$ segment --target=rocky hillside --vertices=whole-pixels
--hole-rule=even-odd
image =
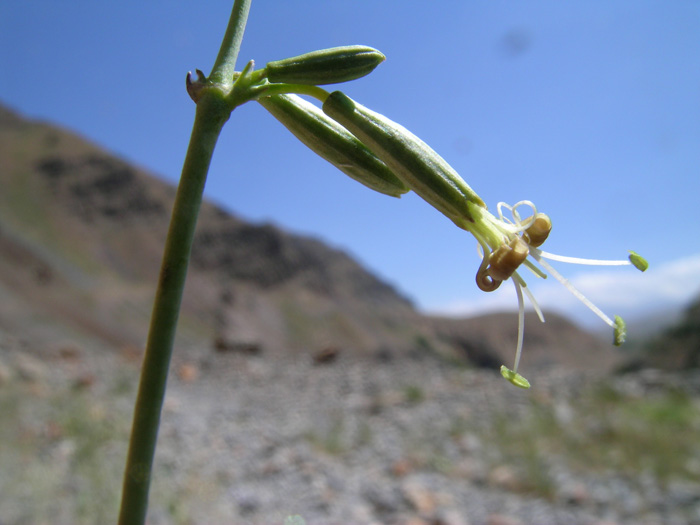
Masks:
[[[700,296],[697,296],[691,303],[684,312],[682,318],[662,331],[649,341],[639,353],[638,357],[627,364],[626,369],[655,368],[673,371],[683,371],[700,368]]]
[[[123,161],[82,138],[50,124],[26,120],[6,107],[0,109],[0,328],[49,342],[55,340],[88,341],[118,348],[143,346],[165,233],[175,189],[154,176]],[[252,225],[207,202],[201,210],[177,343],[184,351],[205,346],[218,349],[275,352],[332,352],[338,350],[361,353],[429,351],[452,355],[489,367],[509,360],[515,341],[516,322],[512,316],[491,316],[466,322],[430,319],[419,315],[405,297],[364,269],[348,255],[311,238],[293,235],[271,224]],[[530,363],[564,363],[575,367],[606,366],[613,359],[612,349],[556,316],[543,326],[535,323],[528,327],[526,345],[537,348]]]
[[[2,283],[5,295],[11,293],[29,309],[36,307],[84,332],[116,344],[141,344],[175,189],[75,135],[43,123],[29,122],[7,109],[0,110],[0,246],[2,250]],[[393,341],[390,327],[406,316],[415,315],[409,302],[346,255],[313,239],[292,235],[272,225],[251,225],[208,203],[201,210],[183,314],[183,337],[198,340],[202,337],[236,339],[269,347],[296,344],[356,346],[363,349]],[[307,331],[320,324],[329,326],[317,341],[309,341]]]
[[[536,376],[540,370],[562,364],[573,370],[593,372],[613,369],[619,361],[620,356],[607,341],[602,340],[592,334],[583,331],[563,317],[550,312],[545,314],[546,322],[542,324],[534,313],[526,314],[525,322],[524,355],[520,370],[527,377]],[[431,325],[443,341],[447,341],[462,356],[470,363],[487,368],[498,368],[502,363],[511,366],[517,339],[517,322],[514,314],[504,313],[496,313],[465,319],[432,319]]]

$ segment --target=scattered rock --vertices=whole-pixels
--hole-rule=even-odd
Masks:
[[[464,452],[471,454],[476,454],[480,452],[482,448],[482,442],[480,438],[473,433],[469,432],[459,438],[459,444]]]
[[[13,373],[12,369],[1,360],[0,361],[0,387],[4,384],[9,382],[13,377]]]
[[[391,363],[395,359],[394,352],[390,349],[385,347],[381,347],[383,348],[378,349],[374,354],[375,359],[380,363],[385,364]]]
[[[34,268],[34,278],[36,282],[40,285],[45,286],[50,285],[54,278],[53,272],[49,266],[44,264],[42,264]]]
[[[419,482],[413,479],[410,479],[403,483],[401,489],[404,497],[414,510],[424,515],[429,515],[433,513],[437,505],[437,498],[434,492],[428,489]]]
[[[340,351],[337,347],[332,346],[328,346],[315,353],[312,357],[313,363],[317,365],[329,364],[337,360],[339,355]]]
[[[182,410],[182,402],[180,398],[175,396],[171,393],[166,393],[166,395],[163,404],[163,412],[178,413]]]
[[[237,353],[247,355],[258,355],[262,353],[262,346],[258,341],[240,340],[235,340],[221,336],[215,338],[213,344],[215,351],[223,353]]]
[[[487,468],[483,463],[484,462],[475,457],[463,457],[457,464],[454,469],[454,474],[461,479],[468,480],[475,484],[480,485],[484,484],[488,481]]]
[[[241,516],[249,516],[254,513],[255,513],[260,509],[262,502],[259,495],[255,490],[246,488],[231,488],[229,492],[231,498],[236,505]]]
[[[461,513],[455,509],[449,509],[438,512],[437,517],[433,521],[433,525],[470,525],[469,520]]]
[[[181,363],[177,368],[177,375],[183,383],[193,383],[198,379],[199,375],[199,369],[196,364],[192,363]]]
[[[79,390],[91,388],[97,381],[97,376],[92,373],[81,373],[74,381],[74,387]]]
[[[700,488],[697,483],[675,481],[668,484],[668,503],[674,507],[683,508],[688,508],[692,506],[700,504]]]
[[[381,516],[398,512],[403,505],[398,494],[388,486],[383,486],[372,484],[364,489],[362,494],[365,500],[370,503],[376,514]]]
[[[523,521],[515,517],[510,516],[502,514],[492,514],[487,517],[487,525],[525,525]]]
[[[419,517],[411,516],[413,517],[409,517],[405,519],[407,520],[401,522],[401,525],[433,525],[428,521],[426,521],[426,520]]]
[[[70,361],[75,362],[80,361],[82,357],[82,352],[80,348],[74,345],[63,345],[58,349],[58,353],[60,358],[66,361]]]
[[[15,368],[20,378],[30,382],[37,382],[42,380],[46,375],[47,370],[46,365],[37,359],[25,353],[17,353],[15,360]]]
[[[127,362],[136,363],[140,363],[142,359],[145,350],[134,345],[126,345],[121,348],[120,353],[121,357]]]
[[[62,425],[55,421],[51,420],[45,424],[43,435],[46,439],[50,441],[56,441],[60,439],[64,436],[64,429]]]
[[[522,483],[517,473],[514,468],[508,465],[500,465],[491,470],[488,475],[488,480],[489,484],[497,488],[513,492],[519,491],[522,487]]]
[[[524,491],[528,480],[522,477],[519,463],[500,457],[481,426],[489,415],[529,408],[513,404],[513,390],[504,389],[498,377],[458,370],[427,358],[420,362],[395,359],[390,366],[379,366],[372,355],[363,361],[344,356],[342,366],[315,368],[310,358],[251,359],[238,355],[229,359],[210,353],[199,360],[181,354],[173,364],[177,380],[170,382],[164,405],[159,450],[161,464],[176,486],[182,487],[182,519],[200,523],[229,523],[233,517],[242,523],[280,523],[286,515],[301,514],[309,525],[343,524],[408,525],[462,525],[597,524],[603,516],[613,523],[693,523],[700,504],[698,483],[676,482],[661,487],[652,472],[632,480],[616,472],[581,474],[554,455],[546,463],[555,492],[551,501]],[[105,386],[111,385],[97,371],[108,369],[83,352],[84,363],[73,367],[72,358],[50,360],[51,370],[33,371],[47,383],[18,384],[25,391],[44,387],[53,396],[54,380],[62,369],[69,381],[57,381],[67,389],[89,361],[90,369]],[[59,425],[47,426],[46,420],[65,421],[53,414],[36,425],[28,414],[24,432],[34,432],[34,440],[46,443],[46,457],[65,467],[79,456],[66,453],[63,463],[54,461],[60,444],[73,435]],[[333,421],[341,421],[342,452],[329,454],[309,443],[309,429],[327,428],[333,439]],[[98,396],[106,390],[99,384],[89,392],[102,412],[86,414],[94,424],[112,421],[114,405]],[[187,487],[195,473],[197,482],[213,487],[206,509],[192,502],[201,496]],[[402,384],[420,385],[427,395],[421,404],[407,404]],[[554,390],[577,411],[564,377]],[[381,412],[368,410],[369,399],[381,400]],[[23,367],[31,372],[37,363],[30,359]],[[46,403],[47,396],[32,399],[40,406]],[[15,367],[14,353],[8,353],[7,362]],[[449,469],[441,469],[438,459],[449,463]],[[163,525],[173,519],[165,511]],[[134,370],[111,355],[126,370]],[[465,420],[456,428],[456,417]],[[212,366],[203,370],[207,358]]]
[[[414,466],[411,460],[404,458],[393,463],[390,470],[392,475],[396,477],[403,477],[409,474],[414,470]]]
[[[558,488],[558,498],[567,504],[572,505],[582,505],[590,501],[591,496],[585,484],[577,482],[573,482],[571,483],[565,483]]]

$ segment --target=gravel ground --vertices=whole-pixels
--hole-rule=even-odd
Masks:
[[[391,359],[386,355],[357,359],[342,354],[336,362],[319,366],[306,358],[224,355],[206,351],[203,359],[175,361],[164,408],[148,524],[280,524],[291,515],[302,515],[307,525],[359,524],[416,525],[619,524],[700,524],[700,483],[676,478],[664,483],[649,475],[630,476],[622,472],[576,469],[547,449],[515,457],[494,439],[495,420],[519,426],[532,416],[533,399],[563,425],[572,417],[571,404],[596,378],[552,370],[534,378],[531,391],[518,390],[492,372],[462,368],[429,356]],[[0,453],[0,517],[1,525],[28,523],[97,523],[90,506],[41,518],[38,510],[49,513],[46,500],[78,501],[82,491],[75,468],[79,441],[65,423],[53,423],[61,390],[85,397],[88,415],[103,423],[114,420],[107,436],[97,436],[100,453],[80,460],[107,464],[112,495],[104,505],[109,516],[116,504],[114,487],[119,481],[133,390],[134,363],[128,364],[128,353],[89,357],[80,350],[39,358],[6,338],[0,357],[0,393],[7,402],[18,385],[24,385],[17,411],[12,412],[18,435],[34,435],[40,450],[21,456]],[[676,382],[678,378],[648,373],[616,379],[617,389],[643,394]],[[31,499],[38,483],[29,483],[30,464],[43,463],[41,503]],[[683,379],[697,404],[700,379],[690,375]],[[21,470],[8,457],[23,457]],[[120,391],[115,384],[127,383]]]

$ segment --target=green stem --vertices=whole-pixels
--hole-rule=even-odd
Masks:
[[[244,33],[250,7],[251,0],[235,0],[228,26],[225,34],[216,60],[208,79],[212,82],[226,88],[232,86],[235,69],[235,65]]]
[[[191,139],[175,201],[164,253],[160,276],[153,309],[148,340],[143,362],[131,433],[131,437],[123,485],[122,502],[119,525],[128,525],[144,523],[148,502],[148,496],[154,453],[176,328],[194,233],[209,165],[218,136],[227,118],[213,117],[209,102],[210,97],[205,97],[198,104]]]
[[[251,0],[236,0],[224,41],[212,73],[221,83],[210,82],[198,100],[193,128],[175,200],[164,252],[135,406],[128,453],[124,475],[119,525],[142,525],[146,518],[151,475],[163,402],[181,302],[194,235],[208,170],[216,143],[223,126],[230,116],[231,110],[225,96],[230,90],[237,56]]]

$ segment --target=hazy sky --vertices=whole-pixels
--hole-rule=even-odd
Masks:
[[[253,58],[261,68],[266,62],[320,48],[361,43],[379,48],[388,58],[371,76],[340,87],[353,98],[403,124],[434,147],[495,211],[497,202],[530,199],[553,219],[554,229],[544,249],[560,254],[597,258],[626,258],[628,248],[647,256],[653,268],[643,275],[630,268],[603,270],[558,264],[558,268],[609,313],[632,316],[688,299],[700,290],[700,211],[700,3],[696,1],[532,1],[253,0],[239,65]],[[0,101],[30,116],[62,124],[173,182],[177,181],[195,109],[184,88],[186,71],[211,69],[233,2],[127,1],[116,2],[4,0],[0,5]],[[474,312],[516,304],[512,285],[488,296],[473,284],[478,262],[474,240],[413,194],[396,200],[367,190],[309,152],[256,103],[237,108],[220,138],[207,185],[207,196],[240,216],[258,222],[269,221],[295,232],[312,235],[349,252],[428,311]],[[560,308],[586,325],[597,319],[551,279],[538,283],[528,281],[544,307]]]

